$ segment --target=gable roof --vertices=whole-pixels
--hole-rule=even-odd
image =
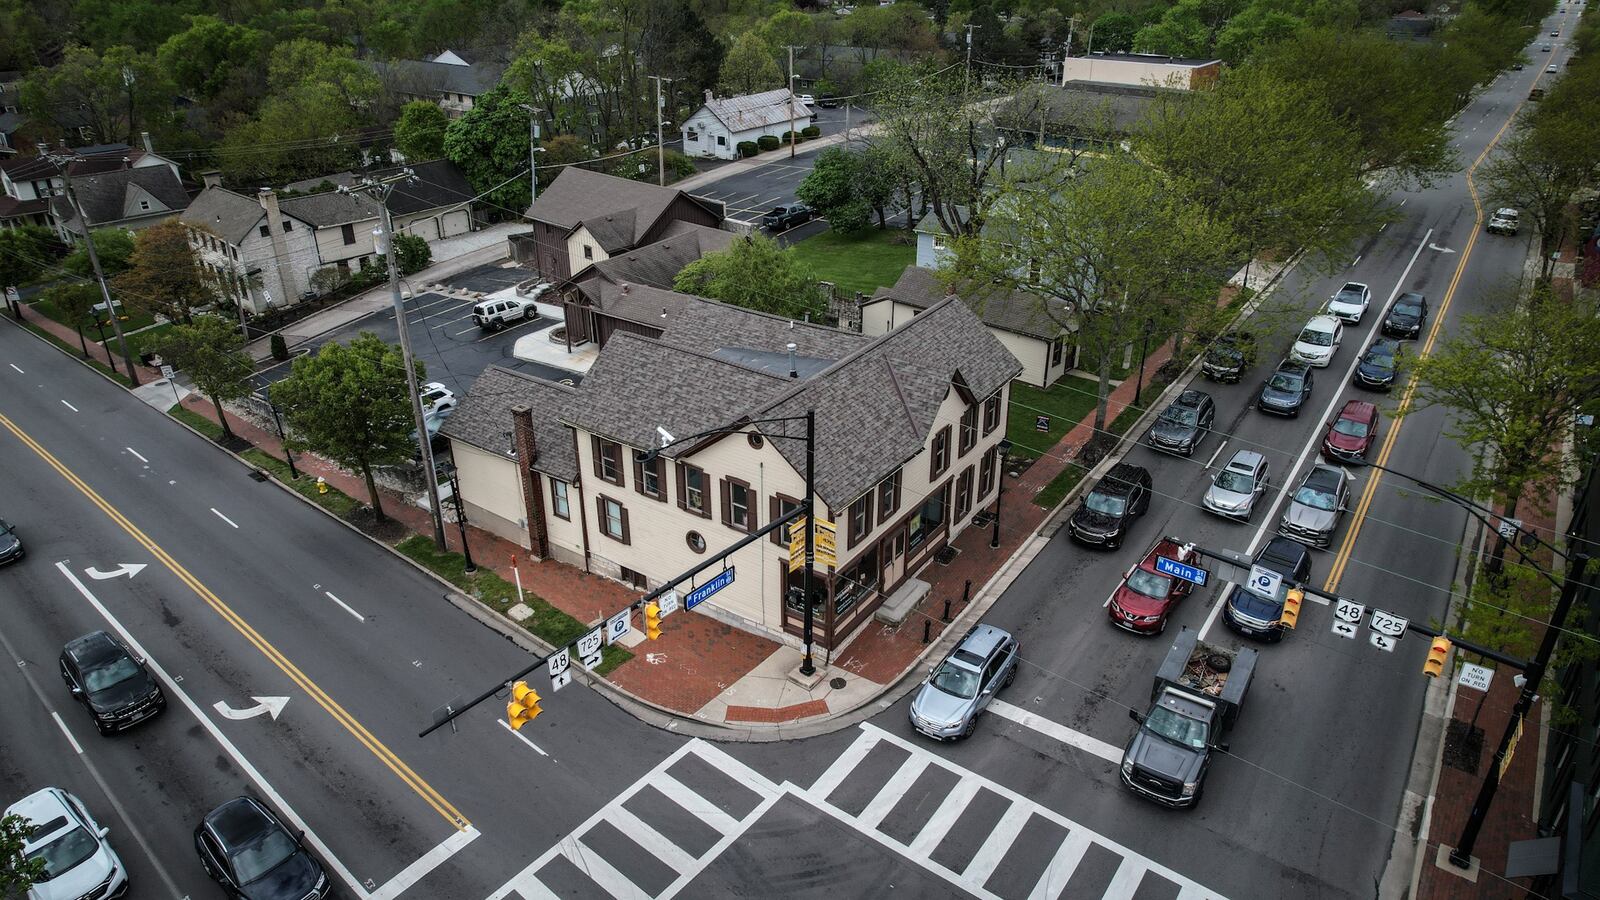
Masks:
[[[207,187],[194,197],[179,219],[186,224],[197,227],[204,227],[231,244],[240,244],[265,216],[265,211],[258,201],[221,187]]]
[[[669,290],[677,275],[684,267],[708,253],[726,249],[735,237],[731,232],[687,222],[675,221],[668,224],[660,241],[634,249],[630,249],[595,263],[575,277],[575,281],[605,280],[614,284],[630,283]]]
[[[572,434],[562,423],[577,391],[572,387],[498,366],[490,366],[475,380],[455,411],[441,425],[440,430],[445,436],[508,459],[516,458],[509,433],[513,430],[512,408],[521,405],[529,407],[532,413],[536,458],[529,465],[533,469],[568,482],[576,481],[578,469]]]
[[[662,341],[676,346],[704,350],[726,358],[735,357],[739,351],[787,354],[787,344],[794,343],[799,356],[830,361],[838,360],[873,342],[873,338],[823,325],[810,324],[700,297],[691,297],[680,315],[668,323]]]
[[[864,305],[889,300],[922,309],[927,309],[954,293],[990,327],[1044,340],[1052,340],[1061,334],[1062,328],[1041,309],[1039,297],[1025,292],[999,289],[986,285],[963,284],[952,293],[933,270],[910,265],[892,287],[879,287]]]
[[[279,199],[280,210],[318,228],[323,228],[378,219],[381,215],[381,206],[377,201],[363,193],[331,191],[307,196]]]
[[[784,88],[748,95],[708,99],[702,107],[721,122],[731,132],[739,132],[770,127],[782,123],[787,124],[791,119],[790,99],[792,95],[790,90]],[[793,107],[793,118],[797,125],[803,121],[809,124],[810,109],[795,96]]]
[[[87,177],[75,177],[72,185],[79,205],[91,226],[95,227],[129,218],[159,213],[160,209],[126,215],[127,205],[132,196],[145,192],[176,214],[189,206],[190,198],[175,174],[164,165],[107,172]],[[73,221],[77,219],[65,202],[65,198],[57,198],[56,212]]]
[[[416,176],[416,182],[398,184],[389,197],[388,206],[394,214],[407,214],[449,206],[465,204],[473,200],[476,195],[462,170],[450,159],[437,159],[417,163],[374,170],[371,174],[377,178],[387,177],[405,168],[410,168]]]
[[[691,196],[680,190],[608,175],[569,166],[541,193],[526,213],[528,218],[571,232],[580,225],[587,226],[604,247],[606,239],[613,242],[606,252],[632,245],[636,235],[645,234],[680,195],[710,209],[714,208],[708,202]],[[614,243],[624,238],[627,244]]]
[[[421,93],[426,90],[459,94],[474,98],[488,92],[499,81],[499,73],[489,66],[417,60],[371,61],[372,67],[378,74],[400,82],[415,93]]]
[[[628,282],[614,283],[607,281],[597,281],[592,286],[592,293],[585,292],[594,299],[596,308],[607,316],[664,330],[670,321],[676,321],[691,300],[697,299],[690,295]]]

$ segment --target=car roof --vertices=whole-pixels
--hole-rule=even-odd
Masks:
[[[59,832],[78,824],[76,812],[69,808],[58,788],[44,788],[17,801],[6,809],[6,815],[17,815],[27,820],[36,827],[48,825],[56,826],[36,836],[25,839],[25,845],[30,847],[45,843]],[[57,824],[56,819],[66,819],[65,825]]]
[[[1292,360],[1286,359],[1279,363],[1275,372],[1304,375],[1310,373],[1310,367],[1308,364]]]
[[[1372,418],[1376,416],[1376,405],[1369,401],[1359,400],[1349,400],[1339,412],[1339,418]]]
[[[1399,343],[1396,339],[1382,338],[1374,340],[1367,350],[1369,354],[1373,351],[1381,350],[1392,356],[1398,354],[1399,348]]]
[[[973,628],[957,647],[951,657],[957,657],[965,653],[979,657],[980,662],[988,658],[995,648],[1005,641],[1010,635],[1006,632],[993,626],[981,623]],[[966,659],[961,659],[960,662],[971,662]]]
[[[1209,399],[1209,395],[1203,391],[1191,389],[1183,391],[1173,402],[1173,405],[1187,407],[1198,407],[1204,399]]]
[[[1306,324],[1303,330],[1333,331],[1338,325],[1338,321],[1335,316],[1327,315],[1318,315],[1310,318]]]
[[[1315,465],[1302,481],[1302,486],[1307,486],[1330,489],[1337,486],[1343,475],[1343,471],[1335,467],[1320,463]]]
[[[1301,558],[1309,555],[1309,549],[1304,545],[1288,537],[1279,535],[1275,537],[1261,550],[1256,559],[1257,564],[1266,561],[1282,562],[1290,570],[1296,567]]]
[[[207,814],[204,821],[226,850],[249,843],[262,834],[274,828],[276,824],[274,820],[260,804],[252,798],[241,796],[219,806]]]
[[[1340,291],[1351,290],[1363,291],[1368,289],[1368,284],[1357,282],[1351,282],[1347,282],[1341,287]]]
[[[1225,468],[1249,472],[1256,471],[1264,460],[1264,455],[1257,451],[1242,449],[1235,453]]]
[[[102,630],[83,635],[65,644],[64,651],[81,666],[89,666],[98,664],[127,655],[127,651],[108,633]]]
[[[1149,484],[1150,478],[1148,471],[1138,466],[1125,463],[1119,463],[1106,472],[1093,490],[1109,494],[1125,494],[1135,485]]]

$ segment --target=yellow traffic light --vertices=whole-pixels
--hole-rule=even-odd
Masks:
[[[517,730],[538,716],[542,711],[539,706],[540,696],[524,682],[518,681],[512,685],[512,699],[507,705],[507,722],[513,730]]]
[[[1452,643],[1450,639],[1444,636],[1434,637],[1424,664],[1423,673],[1429,677],[1437,677],[1442,674],[1448,655],[1452,647]]]
[[[1283,607],[1278,623],[1285,629],[1294,629],[1296,625],[1304,597],[1304,590],[1297,588],[1291,588],[1286,593]]]
[[[644,612],[645,632],[648,639],[655,640],[661,636],[661,618],[659,605],[653,601],[645,605]]]

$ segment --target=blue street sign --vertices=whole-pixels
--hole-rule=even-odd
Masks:
[[[685,610],[691,610],[696,606],[734,581],[735,575],[735,567],[730,566],[705,583],[687,593],[684,597],[683,606]]]
[[[1158,555],[1155,568],[1160,573],[1173,576],[1200,586],[1204,586],[1209,578],[1207,570]]]

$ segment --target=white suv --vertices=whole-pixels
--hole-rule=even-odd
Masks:
[[[430,382],[421,386],[419,390],[422,405],[425,416],[441,416],[454,408],[457,404],[457,400],[453,392],[445,385],[439,382]]]
[[[1339,318],[1348,324],[1359,324],[1370,303],[1371,292],[1367,284],[1355,282],[1348,282],[1343,285],[1326,304],[1326,312]]]
[[[1343,325],[1337,317],[1330,315],[1317,315],[1309,320],[1296,340],[1290,352],[1291,359],[1316,367],[1328,367],[1342,339]]]
[[[534,300],[521,298],[484,300],[474,305],[472,316],[474,321],[481,329],[500,330],[512,323],[539,318]]]
[[[11,805],[5,813],[25,818],[34,828],[24,841],[23,852],[28,859],[42,859],[45,864],[44,873],[28,894],[29,900],[78,900],[83,897],[118,898],[127,894],[129,883],[126,868],[105,838],[110,831],[94,820],[81,800],[62,789],[51,787],[36,792]]]

